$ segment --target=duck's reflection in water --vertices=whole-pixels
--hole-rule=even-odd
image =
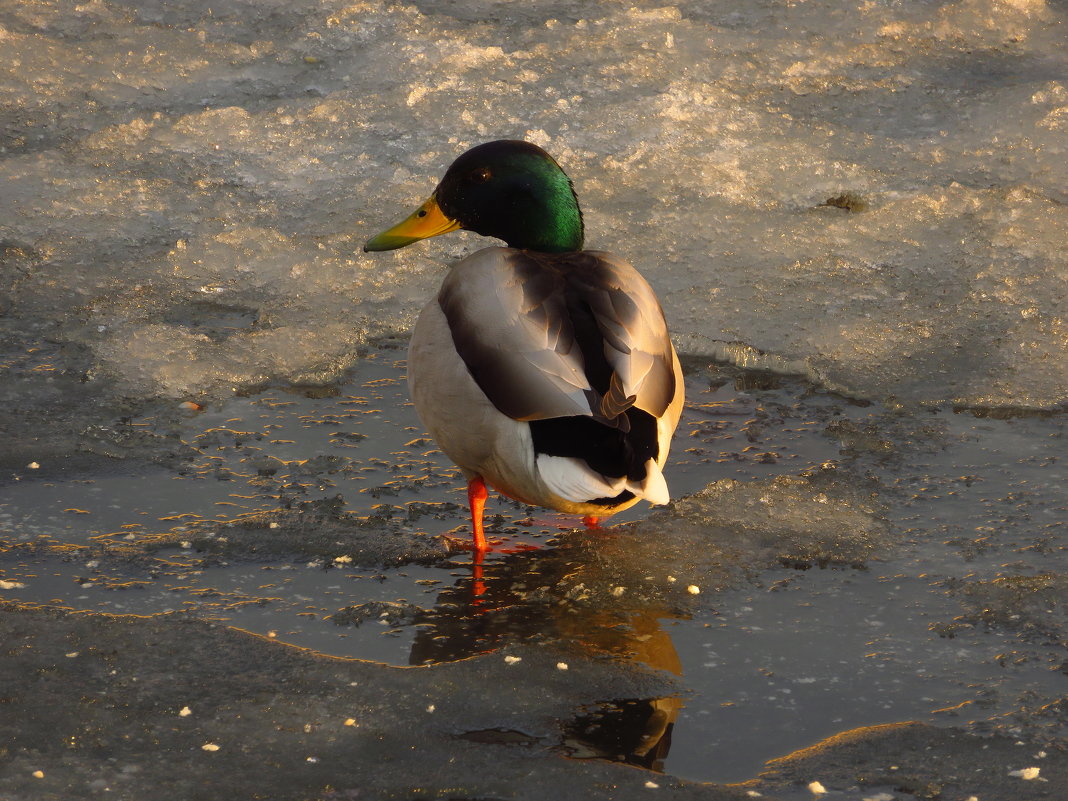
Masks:
[[[510,643],[551,643],[590,655],[618,657],[681,675],[681,663],[668,634],[660,626],[661,619],[676,616],[661,603],[625,593],[618,597],[609,592],[591,593],[582,579],[588,554],[562,545],[557,548],[517,552],[467,566],[471,573],[440,592],[435,607],[416,618],[419,628],[408,659],[414,666],[456,660],[497,650]],[[564,731],[564,746],[568,754],[577,758],[605,758],[660,770],[670,746],[671,731],[682,703],[675,696],[649,699],[607,699],[595,708],[584,710]]]

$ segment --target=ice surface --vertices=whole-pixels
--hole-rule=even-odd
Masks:
[[[9,499],[0,528],[17,546],[5,563],[6,596],[118,613],[158,611],[153,602],[203,615],[210,603],[233,624],[259,631],[268,599],[292,643],[321,648],[360,630],[318,617],[360,603],[397,603],[397,588],[440,615],[433,622],[447,641],[373,633],[390,657],[418,662],[469,657],[473,642],[508,649],[440,670],[392,672],[420,690],[380,719],[408,734],[436,711],[451,750],[457,733],[551,730],[582,703],[663,695],[665,679],[637,672],[621,686],[616,661],[522,647],[540,635],[660,664],[652,655],[676,630],[686,686],[695,689],[676,729],[678,764],[709,765],[702,712],[716,732],[760,737],[794,713],[800,744],[847,725],[915,718],[1063,745],[1063,416],[987,418],[854,404],[815,389],[784,400],[738,379],[739,398],[716,397],[725,376],[695,370],[710,387],[691,392],[670,475],[676,506],[599,534],[572,533],[535,554],[497,554],[484,568],[491,623],[474,638],[455,602],[473,597],[473,573],[408,566],[411,577],[349,576],[364,557],[360,532],[373,531],[341,515],[310,516],[299,505],[342,490],[348,504],[381,512],[383,529],[400,534],[377,543],[407,558],[425,536],[463,523],[462,488],[416,430],[372,433],[355,453],[350,425],[328,422],[327,402],[299,417],[257,390],[295,384],[343,391],[372,341],[402,341],[449,263],[487,243],[464,232],[389,254],[362,255],[360,245],[426,196],[450,161],[469,145],[521,136],[547,148],[564,164],[580,191],[591,246],[616,251],[644,271],[659,292],[682,352],[803,374],[858,399],[1051,409],[1068,401],[1068,36],[1064,0],[935,0],[929,3],[9,1],[0,8],[0,475]],[[139,622],[82,614],[39,630],[54,646],[21,654],[87,681],[92,639],[143,661],[107,666],[109,682],[165,661],[157,711],[191,704],[188,688],[173,689],[175,648],[189,648],[171,618],[145,623],[177,644],[132,650],[121,643]],[[894,732],[867,729],[880,771],[891,753],[899,775],[864,771],[882,786],[929,786],[945,769],[907,737],[897,749],[882,748]],[[499,795],[531,762],[430,759],[391,739],[388,752],[487,783],[469,794]],[[214,758],[238,759],[242,720],[220,730],[203,702],[192,705],[196,737],[172,740],[170,753],[204,755],[203,743],[222,743]],[[296,693],[280,719],[251,714],[258,731],[306,733],[308,692],[319,711],[352,677]],[[790,782],[820,778],[830,789],[855,785],[853,763],[803,751]],[[98,780],[97,735],[58,746],[74,772]],[[184,524],[162,553],[176,563],[139,583],[126,574],[152,562],[143,542]],[[286,771],[304,794],[326,765],[324,738]],[[957,745],[1007,778],[1037,751],[990,760],[972,741]],[[543,683],[528,714],[516,709],[512,681],[530,671]],[[599,764],[558,763],[613,788],[621,773]],[[34,731],[83,731],[78,703],[50,704],[74,713]],[[523,511],[504,505],[491,525],[516,537]],[[457,684],[506,689],[479,702],[446,691]],[[335,710],[366,733],[375,725],[359,707]],[[243,648],[200,648],[233,676],[229,653]],[[1042,764],[1042,778],[1064,776],[1063,754]],[[17,757],[31,788],[40,760]],[[299,565],[277,565],[279,550],[302,554]],[[111,477],[104,459],[132,457]],[[255,679],[275,698],[278,675]],[[227,638],[225,629],[203,629],[203,642]]]
[[[416,309],[433,293],[444,264],[485,241],[464,233],[393,254],[361,255],[358,245],[425,197],[450,161],[466,147],[491,138],[524,137],[550,149],[576,181],[592,246],[616,251],[640,267],[658,290],[682,350],[801,372],[854,396],[986,406],[1054,407],[1068,399],[1068,205],[1068,53],[1064,3],[1029,0],[886,4],[866,2],[617,4],[401,3],[92,2],[81,4],[26,0],[7,4],[0,20],[0,315],[5,339],[16,351],[48,343],[73,344],[87,393],[135,398],[225,393],[270,382],[334,382],[373,337],[408,332]]]

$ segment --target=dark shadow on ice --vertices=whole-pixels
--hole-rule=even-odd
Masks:
[[[661,602],[621,595],[610,603],[594,599],[583,584],[568,580],[580,566],[583,553],[564,544],[557,548],[522,551],[469,564],[470,573],[441,591],[433,608],[418,614],[412,622],[419,627],[408,660],[414,666],[461,660],[482,653],[500,650],[511,644],[535,642],[596,658],[629,660],[682,676],[681,662],[668,633],[661,626],[661,619],[679,616]],[[670,746],[672,729],[682,703],[678,697],[610,699],[585,710],[564,727],[563,753],[576,758],[602,758],[661,771]],[[567,670],[567,663],[561,660],[558,670]],[[472,732],[471,736],[488,736],[486,732]]]
[[[664,772],[664,764],[670,750],[673,729],[681,706],[681,701],[674,697],[644,700],[621,700],[601,704],[598,708],[576,718],[565,730],[564,752],[573,759],[600,758],[633,765],[660,772]]]

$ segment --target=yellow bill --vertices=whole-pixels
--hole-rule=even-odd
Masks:
[[[362,250],[367,251],[384,251],[400,248],[420,240],[454,231],[462,227],[459,222],[448,217],[441,211],[433,195],[412,214],[401,222],[367,241]]]

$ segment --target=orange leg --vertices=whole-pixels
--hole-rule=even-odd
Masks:
[[[488,548],[483,527],[483,514],[485,503],[488,497],[488,492],[485,484],[481,476],[477,476],[468,482],[468,497],[472,520],[474,547],[476,554],[484,553]]]
[[[587,529],[599,529],[600,527],[599,517],[595,516],[587,515],[582,518],[583,523]]]
[[[472,563],[472,604],[476,609],[482,606],[484,602],[482,597],[486,591],[486,586],[483,577],[483,563],[484,551],[480,550],[475,550],[473,554]]]

